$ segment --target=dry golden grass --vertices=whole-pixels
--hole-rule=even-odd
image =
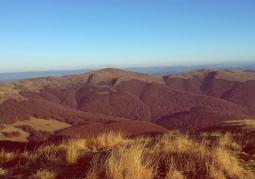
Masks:
[[[119,133],[111,132],[87,139],[78,138],[66,139],[61,143],[57,144],[45,144],[32,151],[27,151],[21,152],[0,150],[0,175],[7,177],[7,172],[9,177],[32,178],[58,178],[59,176],[67,178],[106,179],[186,179],[190,178],[233,179],[241,178],[250,179],[255,178],[254,167],[250,164],[253,160],[251,154],[247,154],[246,158],[241,157],[243,146],[235,140],[231,133],[222,134],[216,136],[204,135],[173,134],[166,134],[156,137],[144,137],[128,138]]]
[[[2,168],[0,168],[0,177],[3,176],[7,175],[8,173],[8,171]]]
[[[106,149],[110,149],[119,144],[122,144],[127,142],[127,138],[126,140],[121,132],[110,132],[108,133],[104,133],[99,135],[95,137],[93,137],[87,140],[87,147],[92,151],[98,151]]]
[[[85,145],[84,145],[86,141],[77,139],[78,140],[73,139],[67,142],[67,144],[68,147],[66,149],[66,162],[69,164],[73,164],[77,163],[77,161],[80,157],[82,153],[82,149],[86,148],[85,147]]]
[[[34,173],[34,178],[39,179],[55,179],[57,175],[54,171],[49,171],[45,169],[41,169],[37,171],[35,175]]]
[[[224,148],[216,147],[218,148],[214,149],[212,155],[214,156],[213,159],[213,164],[220,169],[225,173],[231,178],[245,178],[245,175],[243,175],[244,170],[240,165],[238,162],[237,158],[235,158],[231,151],[225,150]]]
[[[235,148],[240,151],[242,147],[246,150],[250,149],[250,152],[255,152],[255,120],[239,120],[235,121],[227,121],[223,123],[219,124],[215,126],[209,127],[202,131],[199,135],[201,134],[204,136],[212,137],[216,137],[218,138],[223,135],[225,139],[219,139],[223,141],[223,140],[228,141],[226,140],[230,140],[233,142],[228,142],[232,145],[228,147],[232,147]]]
[[[151,178],[155,175],[155,171],[156,172],[151,160],[150,160],[143,154],[144,150],[144,144],[136,144],[138,145],[123,146],[119,146],[113,149],[109,154],[109,155],[104,162],[100,162],[100,157],[96,156],[92,163],[91,171],[90,169],[87,176],[88,179],[97,178],[95,177],[100,178],[105,177],[103,178],[120,179],[138,179],[136,178],[145,179]],[[100,168],[100,170],[94,170],[97,169]]]
[[[142,144],[135,144],[137,145],[132,145],[127,147],[123,146],[117,147],[113,150],[111,152],[109,157],[104,164],[105,169],[106,173],[106,178],[111,178],[115,179],[122,178],[133,179],[138,178],[145,179],[152,178],[155,174],[154,167],[152,163],[153,162],[146,158],[146,155],[143,154],[145,146]]]
[[[1,165],[6,162],[10,161],[16,158],[19,154],[16,152],[7,152],[2,149],[0,152],[0,165]]]
[[[170,157],[172,158],[167,157],[169,158],[166,158],[165,162],[166,166],[167,166],[165,179],[170,179],[174,178],[179,179],[183,179],[185,178],[181,171],[179,171],[177,170],[174,158]]]
[[[115,147],[106,158],[100,157],[98,154],[91,163],[91,167],[87,174],[87,179],[102,178],[110,179],[111,178],[129,179],[138,178],[174,178],[178,179],[187,178],[212,178],[216,179],[231,178],[253,178],[254,176],[250,171],[246,171],[240,164],[236,155],[236,150],[232,150],[229,134],[224,136],[216,142],[212,142],[213,145],[207,146],[203,140],[199,141],[192,139],[187,135],[182,135],[164,135],[162,138],[147,140],[136,139],[136,142],[133,141],[130,145],[123,145]]]

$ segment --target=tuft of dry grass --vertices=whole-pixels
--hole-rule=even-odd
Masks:
[[[204,148],[203,148],[204,146],[197,142],[191,139],[190,138],[187,134],[183,134],[171,135],[165,134],[155,142],[153,150],[154,151],[163,152],[161,151],[168,152],[174,152],[178,151],[178,153],[183,153],[192,151],[196,150],[202,152]]]
[[[69,147],[66,147],[66,162],[69,164],[73,164],[77,163],[78,160],[81,156],[83,150],[87,149],[86,144],[86,140],[77,138],[74,138],[70,140],[65,144]]]
[[[87,179],[102,178],[100,177],[115,179],[146,179],[153,178],[154,175],[155,177],[156,170],[153,165],[152,161],[143,154],[145,146],[144,144],[140,143],[139,144],[127,146],[119,146],[113,149],[103,163],[102,164],[102,160],[100,163],[100,159],[97,155],[93,160],[91,170],[88,172]],[[95,169],[101,168],[101,170],[97,170]]]
[[[17,158],[19,154],[16,152],[8,152],[2,149],[0,152],[0,165],[1,165],[14,159]]]
[[[218,172],[220,168],[220,170],[225,173],[231,178],[245,178],[245,176],[243,174],[244,170],[240,165],[237,159],[238,158],[235,158],[231,151],[225,149],[220,147],[218,147],[214,149],[212,154],[213,156],[213,160],[212,162],[213,166],[218,168]]]
[[[238,151],[241,151],[242,149],[241,145],[234,141],[233,136],[231,133],[227,132],[228,133],[223,134],[219,137],[217,141],[219,146],[222,148],[225,148]]]
[[[123,144],[128,141],[126,140],[121,132],[115,132],[109,131],[111,132],[101,134],[95,137],[88,139],[87,143],[87,147],[92,151],[100,151],[106,149],[110,149],[116,146],[116,145]]]
[[[57,175],[57,173],[53,171],[50,171],[45,169],[41,169],[37,171],[35,175],[34,173],[33,176],[37,179],[55,179]]]
[[[132,145],[127,147],[123,146],[117,147],[113,150],[111,152],[109,157],[106,161],[104,165],[106,166],[104,166],[106,170],[106,177],[116,179],[120,178],[133,179],[137,178],[144,179],[152,178],[155,174],[155,169],[152,163],[152,161],[143,154],[145,148],[144,144],[135,144],[137,145]]]
[[[4,176],[8,174],[8,171],[7,170],[0,167],[0,176]]]
[[[168,166],[168,170],[166,170],[166,174],[165,179],[173,179],[171,178],[178,179],[183,179],[185,178],[182,173],[182,172],[177,170],[174,159],[172,158],[169,159],[168,157],[166,160],[166,166]]]
[[[120,133],[109,132],[88,139],[76,138],[66,139],[61,143],[57,144],[51,143],[46,143],[32,151],[24,151],[24,152],[0,150],[0,175],[5,176],[9,175],[15,178],[57,178],[59,174],[64,178],[109,179],[182,179],[193,178],[230,179],[242,178],[249,179],[255,178],[254,161],[252,154],[247,154],[243,158],[243,147],[231,133],[217,133],[217,136],[203,133],[203,135],[185,134],[178,133],[166,134],[156,137],[144,137],[128,138]]]

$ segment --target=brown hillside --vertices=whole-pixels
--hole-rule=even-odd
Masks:
[[[199,71],[178,75],[170,75],[165,77],[167,85],[170,87],[180,90],[193,93],[201,94],[218,98],[226,100],[236,104],[244,106],[248,108],[250,113],[254,115],[255,113],[255,109],[254,105],[255,97],[254,99],[255,94],[254,90],[255,84],[255,75],[254,73],[234,71],[226,71],[204,70],[199,70]]]
[[[241,114],[234,114],[230,112],[225,112],[213,110],[198,110],[196,111],[189,111],[176,113],[165,116],[164,116],[160,119],[156,121],[156,124],[163,126],[171,130],[190,131],[195,131],[209,126],[213,126],[216,124],[221,123],[228,120],[237,120],[250,118],[254,118],[254,116],[252,116]]]
[[[119,129],[131,134],[165,131],[165,129],[149,123],[156,124],[172,130],[195,130],[222,122],[231,119],[238,119],[253,118],[255,115],[255,87],[255,74],[248,72],[201,70],[194,72],[163,77],[124,71],[110,68],[108,69],[87,73],[80,75],[75,75],[55,78],[51,77],[26,80],[12,83],[0,83],[0,124],[11,124],[18,120],[27,120],[32,116],[37,118],[54,119],[65,122],[74,126],[57,132],[66,135],[70,134],[81,135],[95,134],[99,131],[108,131],[110,128],[115,130]],[[119,121],[106,125],[107,121]]]
[[[168,130],[164,128],[151,123],[144,122],[135,120],[136,121],[130,120],[126,120],[122,119],[124,120],[117,120],[107,121],[103,123],[95,122],[86,122],[85,124],[68,128],[60,130],[55,132],[55,134],[66,136],[90,137],[98,135],[104,133],[112,131],[120,132],[126,135],[133,135],[148,134],[152,134],[165,133],[169,132]]]

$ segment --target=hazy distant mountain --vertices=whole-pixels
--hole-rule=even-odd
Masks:
[[[244,72],[255,72],[255,69],[247,69],[249,70],[244,70]]]
[[[231,63],[217,64],[198,65],[188,66],[176,66],[158,67],[139,67],[127,68],[123,68],[123,70],[127,70],[128,71],[144,73],[158,75],[164,75],[180,73],[184,73],[194,71],[201,69],[210,68],[208,69],[227,70],[235,70],[242,71],[246,70],[255,69],[255,62],[253,63],[235,63],[229,64]]]
[[[225,69],[243,71],[248,70],[255,69],[255,62],[253,63],[239,63],[211,64],[204,65],[188,66],[182,66],[150,67],[138,67],[122,68],[122,70],[130,71],[133,72],[137,72],[156,75],[164,75],[180,73],[184,73],[193,71],[206,68],[222,70],[227,70]],[[37,71],[21,72],[5,73],[0,73],[0,82],[9,82],[16,81],[24,79],[42,77],[46,77],[50,76],[55,77],[71,75],[76,74],[81,74],[92,71],[99,70],[97,69],[82,69],[78,70],[65,70]]]
[[[18,80],[33,78],[44,77],[46,77],[50,76],[55,77],[64,76],[76,74],[82,74],[91,71],[93,71],[93,69],[82,69],[78,70],[62,70],[40,71],[34,71],[22,72],[4,73],[0,73],[0,81],[5,82],[19,81]]]

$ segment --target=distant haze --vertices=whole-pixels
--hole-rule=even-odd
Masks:
[[[137,72],[162,76],[170,74],[181,73],[193,71],[206,68],[222,70],[233,70],[246,71],[255,72],[255,62],[253,63],[234,63],[228,64],[230,63],[222,64],[209,64],[193,66],[168,66],[162,67],[164,66],[158,67],[160,66],[150,67],[139,67],[121,68],[124,70],[133,72]],[[5,73],[0,73],[0,82],[9,82],[16,81],[24,79],[42,77],[46,77],[51,76],[55,77],[64,76],[68,75],[81,74],[92,71],[99,70],[97,69],[82,69],[78,70],[68,70],[36,71],[21,72]]]

